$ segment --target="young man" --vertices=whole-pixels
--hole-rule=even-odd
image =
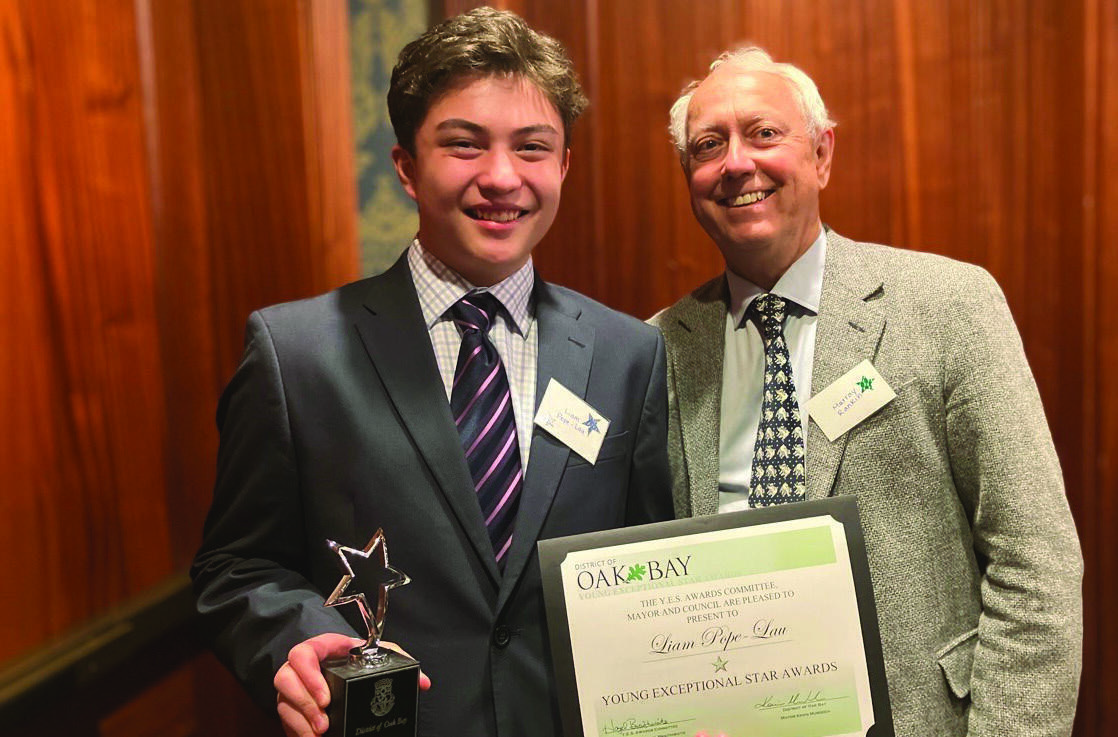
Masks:
[[[439,24],[402,50],[387,97],[398,143],[392,155],[403,187],[418,205],[420,225],[416,240],[390,271],[314,299],[264,309],[249,318],[245,357],[218,406],[221,437],[218,480],[203,544],[193,567],[199,610],[216,632],[215,650],[262,703],[274,702],[289,734],[322,733],[328,696],[318,663],[352,648],[356,613],[321,606],[340,577],[325,539],[360,549],[380,527],[391,542],[391,564],[411,576],[411,586],[393,593],[385,634],[419,659],[432,684],[419,700],[418,734],[525,737],[560,733],[535,548],[539,539],[670,518],[672,509],[666,452],[666,398],[663,344],[657,330],[534,276],[530,254],[554,220],[569,159],[569,130],[586,103],[570,63],[556,41],[536,33],[511,13],[482,8]],[[537,406],[553,381],[578,396],[592,417],[611,421],[592,465],[533,423]]]

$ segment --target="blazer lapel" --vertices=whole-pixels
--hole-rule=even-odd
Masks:
[[[585,398],[588,379],[592,362],[595,331],[592,326],[579,321],[581,308],[537,277],[534,289],[538,346],[536,406],[540,404],[549,382],[553,378],[576,395]],[[570,453],[567,446],[538,428],[533,431],[528,467],[525,472],[523,490],[498,601],[498,610],[509,597],[534,549],[541,529],[552,504]]]
[[[728,299],[725,278],[721,277],[709,283],[682,302],[675,314],[675,323],[666,327],[672,334],[671,360],[674,391],[678,400],[683,449],[691,498],[691,514],[695,516],[715,514],[718,510],[719,442],[722,378],[726,319]]]
[[[354,323],[366,350],[400,419],[474,548],[495,583],[500,580],[492,548],[450,410],[410,273],[405,253],[386,274],[368,281],[370,287],[364,296],[364,309],[357,312]]]
[[[884,284],[871,263],[867,263],[859,254],[857,244],[828,230],[828,243],[813,363],[811,396],[815,396],[864,359],[875,361],[886,320],[880,310],[868,300],[881,292]],[[816,423],[811,421],[806,446],[807,464],[807,499],[825,498],[831,494],[850,433],[830,442]]]

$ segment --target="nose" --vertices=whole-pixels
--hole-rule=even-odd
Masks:
[[[521,176],[518,170],[513,152],[495,147],[486,154],[483,169],[478,179],[478,185],[481,190],[499,193],[511,192],[521,186]]]
[[[728,143],[726,154],[722,163],[722,173],[724,177],[733,178],[751,175],[756,169],[752,148],[737,136],[732,136]]]

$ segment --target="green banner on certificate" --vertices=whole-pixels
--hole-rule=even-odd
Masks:
[[[690,737],[700,731],[750,737],[831,737],[841,735],[893,735],[873,601],[854,499],[840,498],[544,541],[539,546],[556,668],[560,683],[565,735],[599,736]]]

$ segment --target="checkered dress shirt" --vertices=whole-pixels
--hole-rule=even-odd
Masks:
[[[531,296],[534,283],[534,269],[530,259],[523,267],[502,281],[484,290],[493,294],[501,303],[504,309],[489,332],[489,337],[499,353],[509,381],[523,469],[527,469],[534,416],[538,349],[538,336]],[[416,238],[408,250],[408,262],[449,403],[461,341],[461,336],[448,311],[462,296],[476,288],[424,249]]]

